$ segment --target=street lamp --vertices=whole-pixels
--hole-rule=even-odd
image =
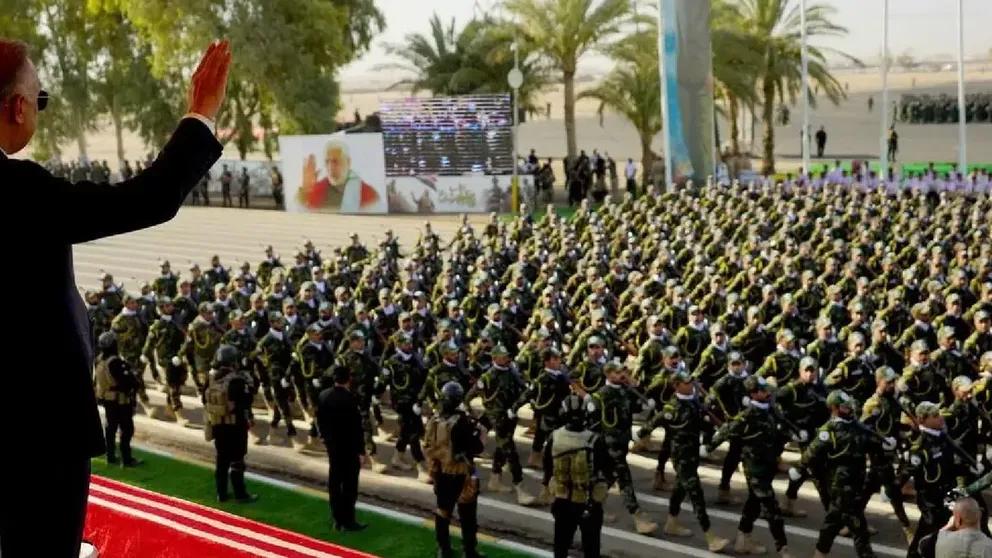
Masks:
[[[517,211],[519,207],[519,197],[518,164],[519,159],[518,148],[518,103],[519,89],[523,82],[523,75],[519,68],[519,61],[518,44],[515,40],[512,45],[512,49],[514,53],[514,66],[508,74],[507,79],[508,84],[513,90],[513,103],[512,101],[513,121],[512,139],[513,145],[513,166],[511,184],[511,203],[514,211]]]

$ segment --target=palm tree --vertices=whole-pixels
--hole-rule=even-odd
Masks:
[[[506,26],[488,15],[471,21],[460,31],[456,31],[455,20],[445,26],[436,13],[431,17],[431,35],[411,34],[400,45],[387,45],[387,52],[405,61],[383,65],[379,69],[401,70],[413,75],[395,83],[390,87],[408,87],[413,94],[424,89],[436,95],[455,95],[508,92],[507,76],[514,63],[511,43],[505,36]],[[535,55],[521,48],[520,69],[526,78],[519,92],[519,105],[522,110],[535,111],[537,94],[550,84],[550,76],[544,64]]]
[[[561,71],[564,88],[564,113],[568,155],[570,159],[575,157],[577,149],[575,129],[575,78],[579,59],[586,53],[601,46],[608,39],[620,32],[632,14],[632,0],[603,0],[599,2],[592,0],[504,0],[503,5],[516,21],[515,29],[521,44],[540,52],[556,69]]]
[[[723,114],[730,127],[729,137],[732,155],[740,155],[738,122],[740,111],[743,107],[753,106],[758,100],[756,89],[755,77],[762,62],[759,43],[740,26],[741,15],[735,4],[731,4],[728,0],[715,0],[711,6],[711,29],[712,67],[714,82],[714,97],[724,105],[717,104],[717,110]]]
[[[774,146],[774,119],[776,102],[795,101],[803,86],[801,75],[801,14],[798,0],[738,0],[741,17],[740,25],[759,46],[762,59],[757,78],[760,85],[761,115],[764,127],[762,173],[768,175],[775,173]],[[830,52],[843,56],[859,64],[858,60],[839,51],[807,45],[808,57],[808,73],[810,81],[818,85],[828,99],[835,104],[846,96],[842,86],[827,68],[825,53]],[[806,7],[806,28],[809,39],[821,36],[840,36],[846,34],[847,29],[829,21],[835,10],[829,6],[813,3]],[[815,96],[810,88],[809,95],[811,104],[815,104]]]
[[[658,78],[659,66],[657,51],[657,27],[653,24],[651,29],[629,36],[611,47],[606,51],[618,64],[595,88],[583,91],[578,95],[578,99],[591,98],[600,101],[599,109],[600,114],[607,108],[623,116],[636,128],[640,140],[642,152],[641,158],[643,173],[649,173],[657,156],[651,149],[652,140],[662,128],[661,97]]]

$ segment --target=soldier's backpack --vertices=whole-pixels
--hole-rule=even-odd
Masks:
[[[551,438],[553,463],[552,492],[554,497],[585,505],[589,500],[604,502],[606,495],[606,486],[602,483],[594,482],[593,459],[593,445],[596,434],[590,431],[574,432],[563,428],[554,431]]]
[[[467,469],[467,464],[457,459],[455,455],[452,440],[452,433],[460,418],[459,414],[455,413],[448,417],[437,415],[432,416],[425,427],[424,448],[425,454],[431,463],[431,468],[449,474],[463,474]]]
[[[110,373],[110,363],[121,358],[115,355],[107,359],[100,358],[96,362],[94,367],[95,387],[95,394],[97,399],[101,401],[111,401],[117,403],[127,403],[126,399],[122,401],[121,398],[126,398],[126,394],[119,392],[118,387],[116,382]]]
[[[218,379],[211,378],[207,387],[204,393],[205,404],[204,408],[207,416],[207,423],[212,426],[224,424],[236,424],[235,406],[234,402],[229,399],[229,382],[237,375],[234,373],[229,373]]]

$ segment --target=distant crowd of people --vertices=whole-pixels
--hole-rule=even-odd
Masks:
[[[566,158],[563,162],[566,181],[565,188],[568,194],[568,205],[577,204],[590,197],[597,202],[602,202],[608,194],[619,192],[619,173],[617,163],[607,152],[602,155],[595,148],[590,158],[583,149],[573,163]],[[543,194],[545,201],[551,201],[553,189],[556,179],[552,164],[553,160],[549,157],[542,165],[535,151],[531,149],[530,154],[522,166],[523,173],[533,175],[537,192]],[[632,158],[628,158],[623,172],[626,190],[634,196],[637,192],[637,166]]]
[[[937,95],[921,94],[902,94],[896,112],[902,122],[917,124],[946,123],[959,123],[959,107],[957,97],[945,94]],[[965,97],[966,123],[992,123],[992,92],[969,93]]]

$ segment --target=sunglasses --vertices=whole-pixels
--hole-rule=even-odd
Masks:
[[[37,103],[38,111],[44,111],[48,104],[50,97],[48,91],[41,90],[38,95],[37,99]]]

